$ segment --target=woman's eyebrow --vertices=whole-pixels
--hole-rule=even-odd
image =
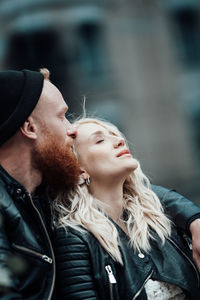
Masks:
[[[93,132],[89,137],[90,140],[93,136],[100,135],[104,135],[104,132],[100,130]]]
[[[98,130],[94,132],[89,136],[89,139],[93,138],[93,136],[101,135],[105,135],[105,132],[100,130]],[[117,134],[112,131],[108,131],[108,134],[111,135],[117,136]]]
[[[111,131],[109,131],[110,136],[111,135],[118,136],[115,132]]]

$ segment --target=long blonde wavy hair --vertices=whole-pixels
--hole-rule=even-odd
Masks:
[[[152,191],[150,182],[141,169],[138,161],[138,167],[126,179],[123,186],[123,213],[127,214],[124,221],[130,238],[130,246],[136,251],[148,252],[150,249],[150,239],[153,239],[151,230],[155,231],[163,244],[166,238],[171,234],[171,221],[165,216],[163,208],[159,199],[156,194]],[[116,261],[123,265],[122,257],[119,248],[120,243],[117,230],[115,225],[108,217],[106,213],[106,205],[91,194],[85,182],[76,185],[72,190],[67,193],[62,193],[57,196],[54,203],[54,207],[58,214],[56,225],[58,227],[64,226],[65,228],[70,227],[81,232],[88,231],[94,235],[101,245],[110,255]],[[95,118],[89,118],[85,117],[78,120],[74,123],[78,129],[82,124],[91,123],[97,124],[113,132],[115,135],[124,137],[122,133],[112,124]],[[74,149],[75,155],[77,155],[78,149]]]

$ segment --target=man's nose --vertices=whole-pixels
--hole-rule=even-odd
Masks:
[[[70,138],[75,139],[77,136],[77,132],[76,127],[75,129],[72,125],[71,128],[67,130],[67,136],[72,137]]]

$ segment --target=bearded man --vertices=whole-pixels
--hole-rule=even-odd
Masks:
[[[60,191],[74,184],[78,178],[79,169],[71,148],[73,140],[76,136],[76,132],[65,116],[68,108],[60,92],[49,80],[49,71],[41,68],[40,73],[28,70],[18,71],[6,71],[0,72],[0,101],[1,105],[0,116],[0,299],[35,299],[40,300],[55,299],[54,291],[55,277],[55,263],[53,249],[51,240],[52,224],[49,210],[50,206],[46,198],[37,188],[43,182]]]

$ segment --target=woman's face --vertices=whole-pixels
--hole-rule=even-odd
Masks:
[[[95,123],[86,123],[80,125],[77,129],[77,136],[75,142],[75,148],[77,153],[77,157],[81,167],[89,174],[91,180],[106,181],[109,179],[120,178],[126,179],[126,178],[131,172],[137,168],[138,164],[136,160],[132,157],[126,144],[123,138],[115,134],[115,133],[100,125]]]

